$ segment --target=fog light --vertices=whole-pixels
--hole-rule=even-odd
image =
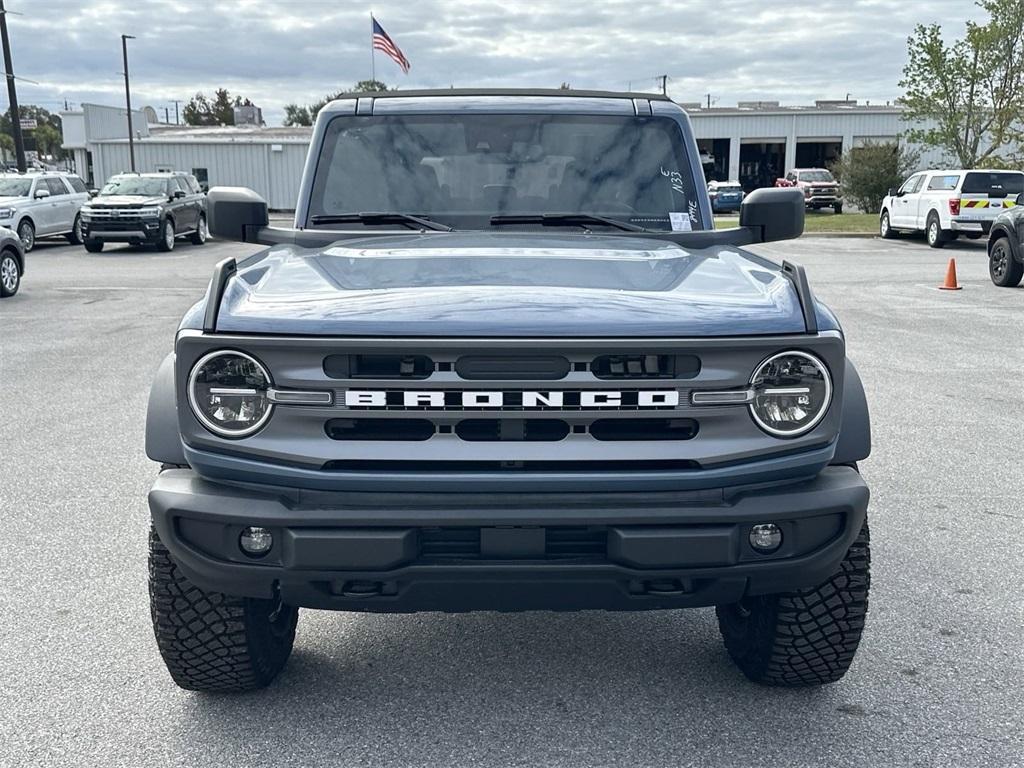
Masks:
[[[245,554],[252,556],[261,556],[269,552],[273,544],[273,539],[270,530],[262,527],[246,527],[241,533],[239,541],[240,547]]]
[[[782,542],[782,531],[776,524],[759,524],[752,527],[749,534],[749,541],[751,546],[760,553],[769,553],[778,549]]]

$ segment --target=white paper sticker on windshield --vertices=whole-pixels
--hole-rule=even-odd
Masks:
[[[672,231],[691,231],[692,229],[690,218],[687,212],[669,212],[669,215]]]

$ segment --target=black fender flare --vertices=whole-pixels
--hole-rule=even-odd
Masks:
[[[145,444],[147,456],[152,460],[164,464],[187,465],[180,436],[178,420],[174,372],[175,366],[175,356],[173,352],[167,355],[161,363],[155,376],[150,392],[147,411]]]
[[[862,382],[856,368],[850,360],[846,358],[843,388],[841,425],[835,453],[832,464],[850,464],[867,458],[871,451],[871,440],[870,419],[867,401]]]
[[[1019,248],[1013,233],[1008,226],[1002,225],[998,225],[991,230],[987,243],[987,253],[991,257],[991,249],[996,240],[1002,237],[1007,238],[1013,258],[1019,262],[1024,262],[1024,255]]]

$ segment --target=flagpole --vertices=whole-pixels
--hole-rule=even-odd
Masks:
[[[373,17],[371,11],[370,15],[371,25],[371,81],[375,81],[375,57],[373,41]]]

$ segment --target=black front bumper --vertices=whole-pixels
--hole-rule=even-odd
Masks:
[[[817,585],[835,572],[865,520],[869,491],[859,474],[849,467],[829,467],[812,480],[780,486],[676,492],[492,494],[416,493],[331,493],[234,486],[212,482],[185,468],[162,471],[148,497],[155,528],[186,576],[204,589],[254,597],[270,597],[278,591],[286,603],[305,607],[388,612],[490,610],[652,609],[712,605],[733,602],[747,595],[764,594]],[[243,527],[251,525],[270,528],[275,540],[270,552],[257,561],[245,555],[237,544]],[[774,522],[784,530],[782,547],[771,555],[758,554],[747,542],[752,524]]]
[[[82,222],[82,234],[84,239],[91,240],[100,240],[106,242],[132,242],[155,243],[160,239],[161,233],[160,220],[145,219],[147,220],[119,220],[86,222]]]

